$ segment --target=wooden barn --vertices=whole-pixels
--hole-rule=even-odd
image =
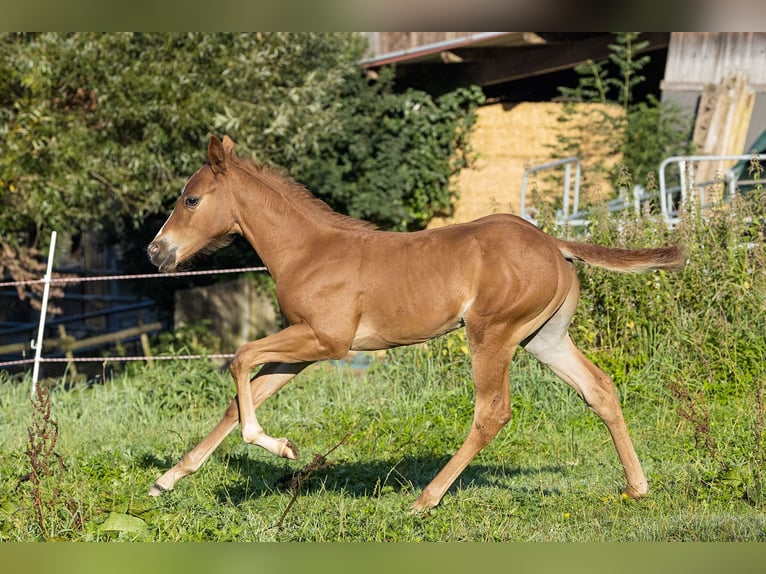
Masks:
[[[436,93],[473,83],[482,86],[488,103],[480,109],[472,141],[479,157],[474,166],[462,172],[457,183],[461,195],[453,218],[435,224],[467,220],[496,211],[519,212],[522,177],[525,169],[551,160],[560,107],[555,101],[558,86],[574,86],[578,82],[574,67],[589,60],[599,61],[607,57],[609,44],[615,41],[614,35],[605,33],[469,32],[367,32],[371,52],[363,63],[371,72],[380,66],[395,64],[398,83]],[[640,39],[650,42],[644,52],[652,58],[643,71],[645,91],[639,97],[651,94],[689,109],[696,117],[693,136],[700,154],[739,154],[747,152],[766,127],[766,33],[674,33],[642,33]],[[719,170],[729,164],[709,165],[708,170]]]
[[[672,33],[661,88],[663,98],[695,110],[696,118],[693,137],[698,149],[697,153],[705,155],[736,155],[750,152],[756,141],[766,130],[766,33],[760,32],[693,32]],[[735,162],[699,164],[698,180],[712,179],[715,171],[721,171]]]

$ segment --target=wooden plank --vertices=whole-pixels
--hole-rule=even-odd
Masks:
[[[733,70],[748,71],[751,86],[766,86],[766,68],[763,64],[766,53],[766,32],[673,32],[671,35],[663,84],[663,89],[674,90],[701,90],[704,85],[710,83],[718,84]]]
[[[154,367],[154,363],[148,336],[146,332],[142,332],[140,336],[140,340],[143,353],[146,358],[149,367]]]
[[[146,325],[143,325],[135,327],[112,333],[105,334],[80,340],[68,347],[73,351],[92,346],[97,346],[103,344],[115,343],[123,339],[141,335],[141,334],[159,330],[163,327],[161,322],[157,322]]]
[[[162,326],[162,322],[155,322],[150,324],[131,328],[116,332],[88,338],[73,342],[73,337],[67,336],[45,340],[44,345],[44,349],[48,349],[57,348],[63,351],[73,351],[91,346],[113,343],[128,338],[155,331],[161,330]],[[7,355],[21,353],[30,348],[29,343],[17,343],[0,346],[0,355]]]
[[[63,341],[68,341],[67,347],[76,340],[74,338],[67,335],[65,325],[59,323],[58,328],[60,339]],[[72,376],[76,376],[78,371],[74,362],[70,362],[66,364]],[[73,352],[69,349],[65,351],[65,356],[69,359],[73,359]]]
[[[23,343],[18,343],[8,344],[0,346],[0,355],[9,355],[14,354],[21,353],[26,350],[30,349],[30,342],[25,342]]]
[[[707,84],[703,89],[697,114],[693,136],[693,141],[699,152],[701,153],[710,128],[710,124],[712,119],[717,97],[717,92],[715,84]]]
[[[755,91],[749,83],[749,78],[747,74],[739,72],[728,76],[715,86],[711,85],[706,86],[694,130],[694,140],[698,147],[700,154],[715,155],[736,155],[744,153],[745,144],[755,101]],[[734,161],[716,161],[698,162],[695,174],[695,181],[699,184],[723,179],[726,170],[735,163]],[[719,195],[721,190],[710,190],[710,192]]]

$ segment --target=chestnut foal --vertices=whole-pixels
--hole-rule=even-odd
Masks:
[[[196,471],[239,422],[243,439],[282,457],[298,459],[298,449],[290,440],[267,435],[254,413],[263,402],[314,361],[343,358],[350,350],[376,350],[419,343],[464,326],[471,351],[475,401],[474,419],[464,443],[411,506],[418,511],[436,506],[455,479],[510,419],[509,364],[519,344],[571,385],[608,428],[627,479],[625,494],[635,499],[647,494],[648,484],[630,440],[612,379],[589,361],[573,344],[567,332],[580,295],[574,260],[616,271],[635,272],[656,269],[680,269],[685,263],[684,251],[677,246],[633,250],[603,247],[553,238],[526,221],[509,214],[492,215],[467,223],[409,233],[386,232],[335,212],[292,180],[237,156],[231,138],[210,137],[207,163],[190,177],[170,216],[147,249],[152,262],[163,272],[169,272],[201,251],[220,248],[235,234],[243,235],[263,260],[275,282],[277,300],[289,326],[275,334],[240,346],[230,367],[238,393],[213,431],[156,482],[149,493],[155,496],[174,487],[178,480]],[[250,372],[259,365],[260,369],[251,381]]]

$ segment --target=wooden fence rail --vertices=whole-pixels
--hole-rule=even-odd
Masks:
[[[43,346],[46,351],[57,350],[65,353],[67,357],[72,357],[75,351],[95,346],[117,343],[123,340],[138,336],[140,337],[142,348],[149,364],[153,363],[148,337],[149,333],[161,330],[163,326],[161,322],[147,323],[118,331],[77,340],[73,337],[67,334],[63,325],[59,325],[59,337],[45,340]],[[17,343],[0,346],[0,355],[17,354],[29,349],[29,342],[24,343]],[[70,363],[70,368],[74,369],[74,363]]]

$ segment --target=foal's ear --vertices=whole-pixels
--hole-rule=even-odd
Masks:
[[[224,135],[222,142],[223,148],[226,153],[232,155],[236,155],[235,150],[235,143],[228,135]]]
[[[214,135],[211,135],[207,153],[208,155],[208,162],[213,173],[217,175],[225,173],[227,168],[226,164],[227,162],[225,144],[227,137],[225,137],[223,142]]]

